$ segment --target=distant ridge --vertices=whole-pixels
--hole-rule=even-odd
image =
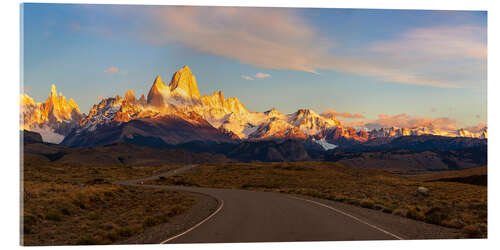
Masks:
[[[26,94],[21,97],[21,103],[23,107],[23,127],[28,130],[39,131],[45,139],[57,136],[56,144],[64,139],[65,144],[73,146],[98,145],[123,141],[135,136],[158,138],[169,144],[184,143],[193,140],[209,140],[213,141],[244,140],[256,141],[293,139],[314,141],[325,147],[331,148],[348,145],[361,144],[379,138],[395,138],[403,136],[437,135],[451,137],[487,138],[487,126],[477,133],[461,129],[454,131],[444,131],[430,127],[400,128],[395,127],[364,131],[345,126],[338,121],[334,115],[323,116],[309,109],[302,109],[290,114],[284,114],[273,108],[265,112],[251,112],[235,97],[226,98],[221,90],[209,95],[200,95],[195,76],[187,65],[173,74],[168,85],[162,80],[161,76],[156,76],[146,98],[143,94],[137,99],[133,90],[128,90],[123,97],[117,96],[104,99],[91,108],[88,115],[81,114],[77,105],[71,98],[68,102],[62,94],[57,97],[56,86],[52,86],[51,94],[45,103],[36,103]],[[178,127],[171,127],[173,120],[181,122]],[[132,125],[150,123],[150,125],[140,128]]]

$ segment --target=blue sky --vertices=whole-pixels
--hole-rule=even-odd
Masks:
[[[452,123],[459,127],[473,126],[487,122],[486,67],[487,61],[486,12],[337,9],[234,8],[204,7],[35,4],[25,4],[21,7],[23,13],[24,91],[38,101],[46,100],[52,83],[68,98],[74,98],[84,113],[103,96],[123,95],[129,89],[133,89],[136,95],[147,94],[155,76],[160,74],[166,82],[175,71],[184,65],[188,65],[196,76],[200,92],[205,95],[222,89],[226,97],[235,96],[250,110],[264,111],[274,107],[285,113],[293,112],[299,108],[310,108],[318,112],[335,111],[346,123],[360,124],[380,120],[382,116],[393,117],[395,125],[410,121],[429,120],[447,126]],[[349,114],[359,114],[355,120]]]

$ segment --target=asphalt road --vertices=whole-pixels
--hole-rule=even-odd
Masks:
[[[181,233],[166,239],[160,243],[223,243],[248,242],[328,241],[365,240],[391,240],[406,239],[398,232],[398,228],[411,227],[413,222],[402,222],[391,228],[386,225],[382,226],[374,224],[374,220],[370,220],[344,207],[316,199],[276,193],[239,190],[174,186],[148,185],[141,185],[141,182],[153,180],[163,176],[168,176],[179,174],[197,166],[190,165],[155,176],[136,180],[116,182],[116,184],[148,186],[154,188],[164,188],[174,190],[200,193],[215,197],[219,202],[218,209],[207,218]],[[375,214],[371,217],[378,217],[378,213],[384,216],[390,216],[374,210]]]

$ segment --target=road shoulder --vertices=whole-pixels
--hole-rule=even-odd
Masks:
[[[166,223],[149,228],[142,233],[132,237],[116,243],[117,244],[157,244],[173,236],[183,232],[206,218],[218,208],[219,202],[214,198],[210,196],[198,193],[178,191],[196,199],[195,204],[187,211],[179,215],[172,218]]]

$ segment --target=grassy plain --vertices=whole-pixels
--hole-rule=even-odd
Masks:
[[[110,184],[112,181],[139,178],[153,175],[179,167],[174,165],[133,167],[121,165],[103,166],[84,162],[80,164],[52,162],[41,156],[26,156],[24,159],[22,205],[23,205],[22,228],[23,233],[22,240],[24,245],[62,245],[85,244],[111,244],[142,232],[147,228],[166,222],[172,217],[187,211],[194,204],[194,198],[174,191],[148,189],[139,187],[128,187]]]

